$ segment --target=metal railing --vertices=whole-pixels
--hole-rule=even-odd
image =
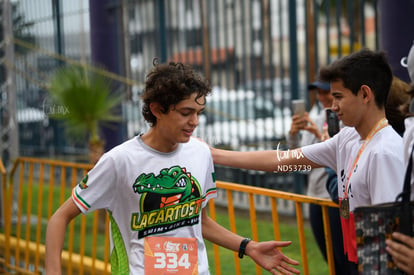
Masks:
[[[44,272],[45,244],[45,236],[47,221],[56,209],[70,196],[72,188],[77,184],[92,166],[88,164],[84,164],[36,158],[21,157],[16,160],[8,178],[9,182],[6,187],[6,174],[0,163],[0,170],[2,174],[2,189],[6,195],[3,202],[6,221],[4,231],[0,232],[0,251],[6,251],[0,254],[0,264],[3,268],[29,274],[40,274]],[[265,214],[271,217],[271,223],[273,227],[273,238],[277,240],[284,239],[279,230],[280,220],[278,205],[281,201],[289,201],[295,204],[296,224],[299,241],[302,274],[310,274],[309,269],[307,249],[307,240],[305,236],[305,220],[303,216],[303,207],[307,204],[316,204],[322,207],[327,253],[328,266],[330,274],[335,274],[328,213],[328,207],[336,206],[332,201],[325,199],[315,198],[303,195],[233,183],[217,181],[218,197],[225,197],[229,228],[232,232],[239,232],[236,223],[240,217],[236,213],[248,213],[251,226],[251,236],[253,240],[260,240],[260,234],[258,229],[256,201],[265,198],[270,201],[270,210]],[[104,220],[96,210],[93,214],[81,215],[69,224],[62,256],[62,268],[66,270],[67,274],[110,274],[109,251],[109,220],[107,216]],[[210,259],[210,267],[215,269],[215,274],[222,274],[219,247],[213,244],[214,257]],[[236,208],[234,202],[236,198],[244,197],[249,210],[241,210]],[[218,206],[214,203],[209,203],[209,215],[216,220]],[[241,274],[240,262],[235,252],[234,259],[235,274]],[[262,269],[256,265],[256,274],[262,274]]]

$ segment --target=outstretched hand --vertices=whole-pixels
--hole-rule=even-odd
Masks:
[[[284,255],[278,248],[288,246],[292,243],[289,241],[274,241],[258,242],[250,241],[246,248],[246,254],[251,258],[259,265],[266,270],[270,272],[275,275],[282,274],[298,274],[301,272],[290,265],[298,265],[300,263]]]

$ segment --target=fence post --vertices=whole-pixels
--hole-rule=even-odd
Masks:
[[[18,157],[19,151],[19,141],[18,124],[16,112],[16,99],[15,74],[13,70],[14,58],[14,49],[12,23],[12,10],[10,0],[4,0],[2,4],[3,15],[2,19],[3,31],[2,43],[4,44],[4,60],[1,62],[4,69],[4,74],[2,75],[1,92],[2,101],[0,106],[1,114],[0,112],[1,123],[0,138],[1,157],[4,161],[6,168],[12,165],[12,162]]]
[[[121,36],[122,32],[122,18],[121,14],[122,10],[121,0],[89,0],[90,20],[91,52],[91,60],[94,65],[101,65],[107,70],[116,74],[123,75],[125,74],[125,67],[123,63],[124,50],[123,43],[124,41]],[[109,150],[122,142],[124,134],[124,129],[121,122],[113,122],[111,125],[102,129],[105,141],[105,149]],[[114,83],[112,87],[112,91],[116,92],[119,88],[119,83]],[[122,114],[121,105],[119,105],[116,111],[118,115]]]

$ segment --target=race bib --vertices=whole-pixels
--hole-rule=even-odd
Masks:
[[[169,274],[192,275],[198,275],[198,255],[197,240],[193,238],[157,237],[147,237],[144,239],[145,261],[144,265],[145,269],[145,274]]]

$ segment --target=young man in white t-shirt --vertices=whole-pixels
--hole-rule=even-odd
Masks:
[[[297,171],[326,166],[336,170],[338,177],[338,194],[340,202],[341,221],[344,240],[344,251],[351,263],[349,274],[357,274],[356,236],[352,211],[357,207],[394,201],[397,195],[401,192],[404,172],[402,139],[385,120],[385,105],[392,79],[392,73],[384,53],[364,49],[344,57],[321,69],[319,75],[321,80],[330,82],[332,94],[334,98],[332,110],[336,112],[345,126],[338,134],[324,142],[310,145],[291,151],[280,151],[234,152],[211,148],[213,159],[216,164],[242,168],[274,172]]]
[[[217,195],[211,154],[207,145],[191,136],[198,124],[199,115],[205,108],[206,95],[211,91],[209,84],[202,76],[183,64],[170,63],[155,66],[147,76],[145,90],[143,94],[143,115],[152,127],[145,133],[135,137],[114,148],[102,156],[96,165],[73,190],[72,195],[54,214],[48,222],[46,237],[46,274],[61,274],[61,254],[67,224],[81,213],[85,214],[98,209],[104,209],[108,211],[111,223],[111,270],[113,274],[209,274],[207,255],[203,238],[226,248],[239,252],[239,258],[248,255],[258,264],[273,274],[287,274],[300,273],[292,266],[299,263],[282,254],[277,248],[287,246],[290,242],[269,241],[265,242],[255,242],[235,234],[216,223],[207,215],[206,206],[209,200]]]
[[[309,113],[299,114],[293,114],[291,127],[288,133],[287,142],[290,148],[296,148],[320,142],[324,140],[324,128],[327,123],[327,118],[326,109],[332,107],[333,98],[330,92],[330,84],[319,80],[308,85],[309,92],[315,92],[317,100]],[[343,238],[339,213],[336,207],[328,207],[329,223],[331,231],[331,240],[333,252],[335,268],[335,274],[340,275],[348,275],[347,268],[348,263],[346,257],[343,252]],[[330,169],[333,176],[329,177],[328,168],[315,168],[307,173],[307,190],[306,194],[309,196],[323,198],[331,198],[326,186],[328,178],[333,182],[336,181],[336,173]],[[316,204],[309,204],[309,219],[312,232],[325,261],[327,260],[325,231],[321,206]]]

